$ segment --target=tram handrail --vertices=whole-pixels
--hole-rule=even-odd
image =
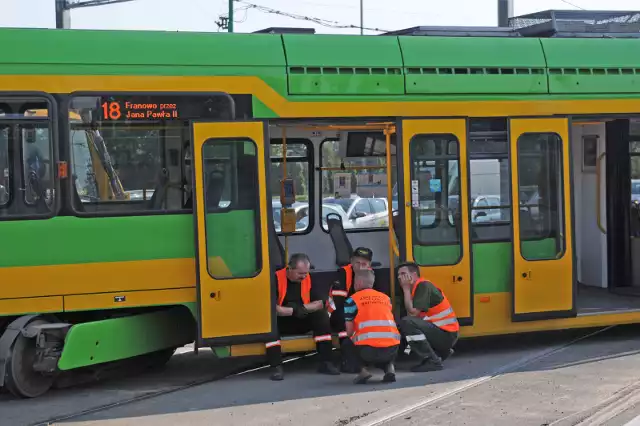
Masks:
[[[606,152],[602,152],[598,157],[596,161],[596,177],[597,181],[596,188],[596,215],[597,225],[600,230],[602,234],[606,234],[606,230],[601,222],[602,215],[601,214],[601,166],[603,158],[606,156]]]

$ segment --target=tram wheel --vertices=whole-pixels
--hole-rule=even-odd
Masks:
[[[55,378],[53,375],[45,375],[33,370],[33,365],[36,360],[36,340],[32,338],[27,338],[20,334],[12,346],[10,355],[7,360],[6,369],[6,375],[4,384],[5,388],[15,396],[23,398],[35,398],[47,392],[51,387]],[[28,324],[31,325],[46,324],[48,321],[40,320],[35,320]]]

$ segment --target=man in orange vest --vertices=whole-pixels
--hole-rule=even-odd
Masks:
[[[372,376],[367,367],[371,365],[384,370],[383,382],[396,382],[394,362],[398,352],[401,336],[395,322],[390,298],[385,294],[373,289],[376,274],[370,269],[361,269],[355,272],[354,281],[355,293],[345,301],[345,308],[346,330],[354,344],[359,373],[353,382],[357,384],[365,384]]]
[[[358,247],[353,252],[350,260],[350,264],[339,269],[337,279],[331,288],[330,297],[327,309],[331,316],[331,329],[338,334],[342,359],[341,370],[348,373],[357,373],[358,369],[353,358],[352,349],[347,334],[345,326],[344,305],[346,298],[354,294],[355,288],[353,284],[355,272],[361,269],[370,269],[373,256],[372,250],[365,247]]]
[[[318,371],[323,374],[336,375],[341,374],[331,362],[332,342],[331,328],[328,314],[325,307],[325,298],[314,291],[309,273],[310,261],[307,255],[299,253],[291,255],[287,267],[276,272],[277,294],[277,303],[276,307],[278,331],[278,335],[289,334],[304,334],[312,330],[321,363]],[[282,364],[280,336],[278,339],[265,344],[268,360],[272,368],[271,380],[284,380]]]
[[[443,370],[443,361],[453,353],[453,347],[458,340],[459,324],[452,307],[444,293],[432,283],[420,277],[420,273],[418,265],[414,263],[404,263],[398,267],[398,278],[404,294],[404,305],[408,315],[401,320],[400,328],[408,343],[411,351],[415,352],[421,359],[420,363],[410,370],[416,372],[423,372]]]

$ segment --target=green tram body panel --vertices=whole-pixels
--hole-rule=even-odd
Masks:
[[[0,55],[0,75],[143,76],[252,76],[261,80],[279,95],[292,102],[434,102],[450,100],[531,100],[640,98],[640,40],[594,39],[476,38],[235,34],[25,29],[0,29],[0,44],[13,47]],[[0,246],[0,267],[33,266],[168,259],[194,259],[193,217],[190,213],[161,215],[99,218],[56,217],[48,220],[0,221],[3,240],[12,243]],[[115,347],[101,352],[95,348],[95,336],[102,336],[103,345],[119,346],[121,340],[109,342],[109,336],[120,336],[132,342],[158,325],[185,324],[184,311],[196,314],[197,309],[190,303],[188,309],[92,322],[73,326],[66,341],[73,350],[64,352],[60,368],[70,368],[143,354],[189,338],[166,330],[165,337],[153,334],[129,349]],[[474,294],[510,292],[512,243],[472,243]],[[241,273],[243,266],[236,259],[255,253],[255,242],[250,239],[230,251],[224,240],[234,233],[242,232],[242,223],[251,223],[244,212],[237,212],[221,230],[221,234],[207,237],[211,249],[210,256],[220,256],[231,271]],[[459,248],[420,247],[415,253],[416,259],[451,258],[459,256]],[[254,118],[277,118],[277,114],[253,93],[252,98]],[[554,249],[552,239],[526,243],[524,249],[544,253]]]

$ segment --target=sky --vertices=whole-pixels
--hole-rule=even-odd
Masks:
[[[71,27],[79,29],[122,29],[213,32],[219,31],[216,22],[220,15],[227,15],[228,0],[134,0],[134,2],[73,10],[71,14]],[[425,25],[495,26],[497,22],[497,0],[362,0],[364,5],[364,27],[394,30]],[[344,25],[360,25],[360,0],[246,0],[251,3],[294,14],[328,20]],[[0,0],[0,27],[32,27],[55,28],[54,0]],[[247,3],[235,0],[235,32],[250,32],[274,26],[315,28],[317,33],[359,33],[360,29],[329,28],[308,22],[246,8]],[[640,0],[514,0],[515,16],[549,9],[576,10],[580,8],[595,10],[640,10]],[[371,35],[377,32],[365,31]]]

